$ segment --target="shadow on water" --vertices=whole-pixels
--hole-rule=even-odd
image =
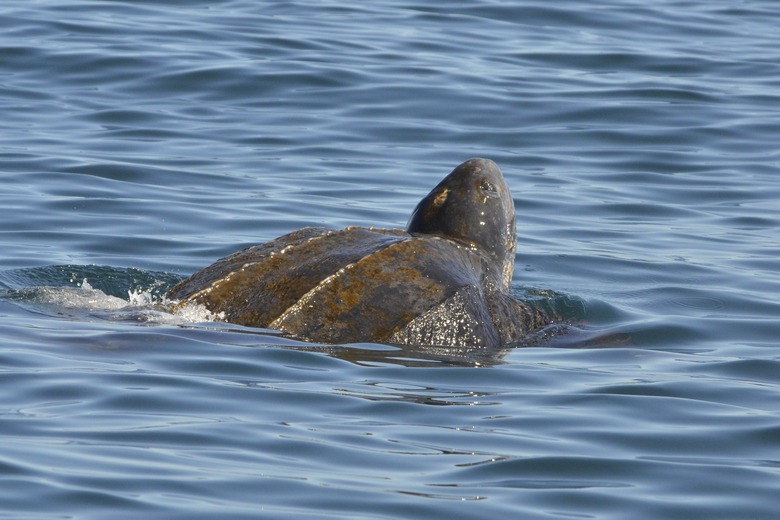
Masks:
[[[0,272],[0,298],[13,303],[29,312],[78,321],[102,321],[177,326],[191,331],[206,327],[225,333],[225,343],[232,344],[236,334],[257,338],[248,342],[252,346],[270,346],[301,351],[318,352],[356,364],[370,366],[388,364],[416,367],[447,366],[492,366],[503,362],[503,358],[515,348],[542,347],[565,348],[591,348],[631,346],[630,336],[622,332],[589,327],[585,324],[587,305],[578,298],[549,291],[527,290],[516,292],[515,296],[563,317],[567,323],[550,325],[531,335],[522,343],[505,348],[491,349],[472,347],[441,347],[426,345],[396,345],[367,343],[342,345],[327,345],[304,342],[276,331],[218,322],[205,308],[199,309],[189,306],[187,313],[171,312],[174,306],[163,297],[169,289],[181,280],[181,276],[165,272],[142,271],[138,269],[91,265],[57,265]]]

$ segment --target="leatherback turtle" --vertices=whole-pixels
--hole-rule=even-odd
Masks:
[[[513,199],[497,165],[489,159],[473,158],[458,166],[418,203],[405,230],[351,227],[341,230],[307,227],[263,244],[244,249],[221,259],[171,288],[168,299],[199,303],[228,322],[248,326],[275,329],[299,339],[323,343],[347,343],[366,342],[487,348],[522,342],[528,334],[552,322],[554,317],[508,295],[516,247],[516,220]]]

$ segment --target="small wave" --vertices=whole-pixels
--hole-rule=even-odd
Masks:
[[[83,277],[79,283],[73,278],[74,266],[50,266],[17,272],[13,278],[22,286],[24,281],[50,282],[51,284],[15,288],[0,291],[0,297],[33,312],[76,319],[142,322],[152,324],[178,324],[219,321],[222,316],[212,313],[202,305],[189,303],[185,305],[166,299],[164,294],[176,279],[170,275],[156,277],[151,273],[130,269],[88,266],[93,275],[99,273],[103,275],[96,278]],[[105,286],[108,279],[112,288],[108,292],[96,286]],[[138,273],[143,273],[143,286],[138,283]],[[66,281],[62,277],[63,273],[70,273]],[[119,296],[121,289],[127,297]],[[50,275],[59,272],[59,277]],[[64,283],[68,285],[55,285]]]

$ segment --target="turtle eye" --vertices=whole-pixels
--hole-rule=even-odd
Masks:
[[[498,196],[498,192],[496,186],[488,180],[481,180],[479,187],[483,194],[488,197],[494,197]]]

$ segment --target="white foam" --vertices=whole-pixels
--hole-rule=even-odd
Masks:
[[[59,307],[65,310],[76,310],[81,309],[87,311],[112,310],[120,309],[128,305],[128,302],[120,298],[108,295],[102,291],[94,289],[85,278],[77,287],[44,287],[34,288],[29,291],[30,301],[37,304]]]
[[[176,307],[172,316],[176,316],[180,321],[187,323],[207,322],[216,321],[220,321],[224,320],[224,313],[213,313],[204,306],[200,304],[190,302],[190,303],[176,305]],[[168,302],[169,304],[174,302]]]
[[[220,321],[223,316],[212,313],[202,305],[194,303],[183,303],[156,296],[151,291],[137,290],[128,291],[128,299],[116,297],[94,288],[85,277],[76,287],[38,287],[19,291],[17,300],[37,310],[47,313],[70,316],[78,318],[96,318],[114,321],[139,321],[147,323],[170,324],[181,324]]]

